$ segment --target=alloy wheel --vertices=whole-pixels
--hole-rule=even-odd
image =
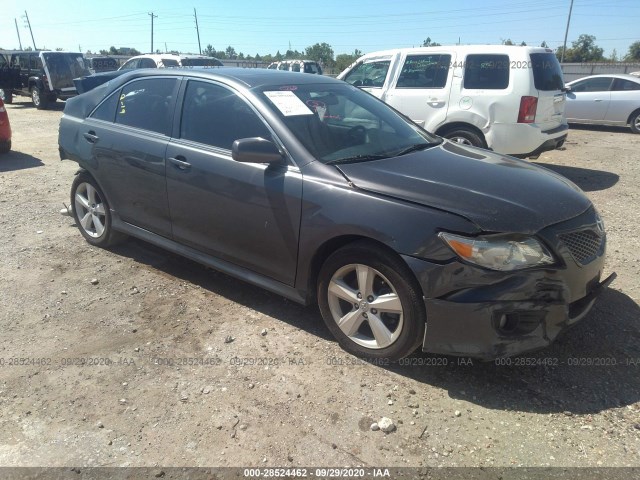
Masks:
[[[403,309],[401,301],[396,290],[389,280],[377,270],[364,264],[348,264],[337,270],[332,277],[328,287],[328,302],[332,317],[336,324],[347,337],[360,346],[371,349],[380,349],[388,347],[397,340],[402,331],[403,325]]]

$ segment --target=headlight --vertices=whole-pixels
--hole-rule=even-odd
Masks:
[[[442,232],[438,235],[459,257],[467,261],[492,270],[509,271],[553,264],[556,260],[545,246],[533,237],[518,237],[501,235],[471,238]]]

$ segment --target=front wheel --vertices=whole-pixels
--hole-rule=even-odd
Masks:
[[[71,190],[71,200],[73,216],[81,233],[88,243],[101,247],[107,247],[113,245],[127,237],[123,234],[112,229],[111,215],[108,203],[105,196],[93,178],[85,173],[79,173],[73,182]]]
[[[630,121],[630,127],[633,133],[640,134],[640,109],[632,114]]]
[[[453,130],[446,132],[443,136],[451,141],[455,143],[472,146],[483,148],[488,148],[484,140],[481,135],[470,129],[464,128],[458,128]]]
[[[34,105],[38,110],[43,110],[48,108],[49,102],[48,96],[37,87],[35,85],[31,90],[31,95],[32,101]]]
[[[336,251],[327,259],[321,269],[318,284],[318,302],[324,321],[343,349],[356,356],[372,359],[382,358],[395,361],[409,355],[422,343],[425,329],[425,311],[420,290],[407,266],[394,254],[370,242],[363,241],[351,244]]]

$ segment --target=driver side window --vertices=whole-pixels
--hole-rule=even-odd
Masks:
[[[346,76],[344,80],[354,86],[359,87],[383,87],[390,64],[390,60],[373,61],[359,64],[350,72]]]

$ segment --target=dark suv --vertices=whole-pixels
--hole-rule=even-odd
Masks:
[[[8,61],[7,72],[0,75],[4,77],[2,86],[4,103],[11,103],[13,95],[31,96],[35,108],[45,109],[58,99],[65,100],[78,94],[73,82],[74,78],[89,74],[82,53],[77,53],[50,51],[15,51],[4,55]]]

